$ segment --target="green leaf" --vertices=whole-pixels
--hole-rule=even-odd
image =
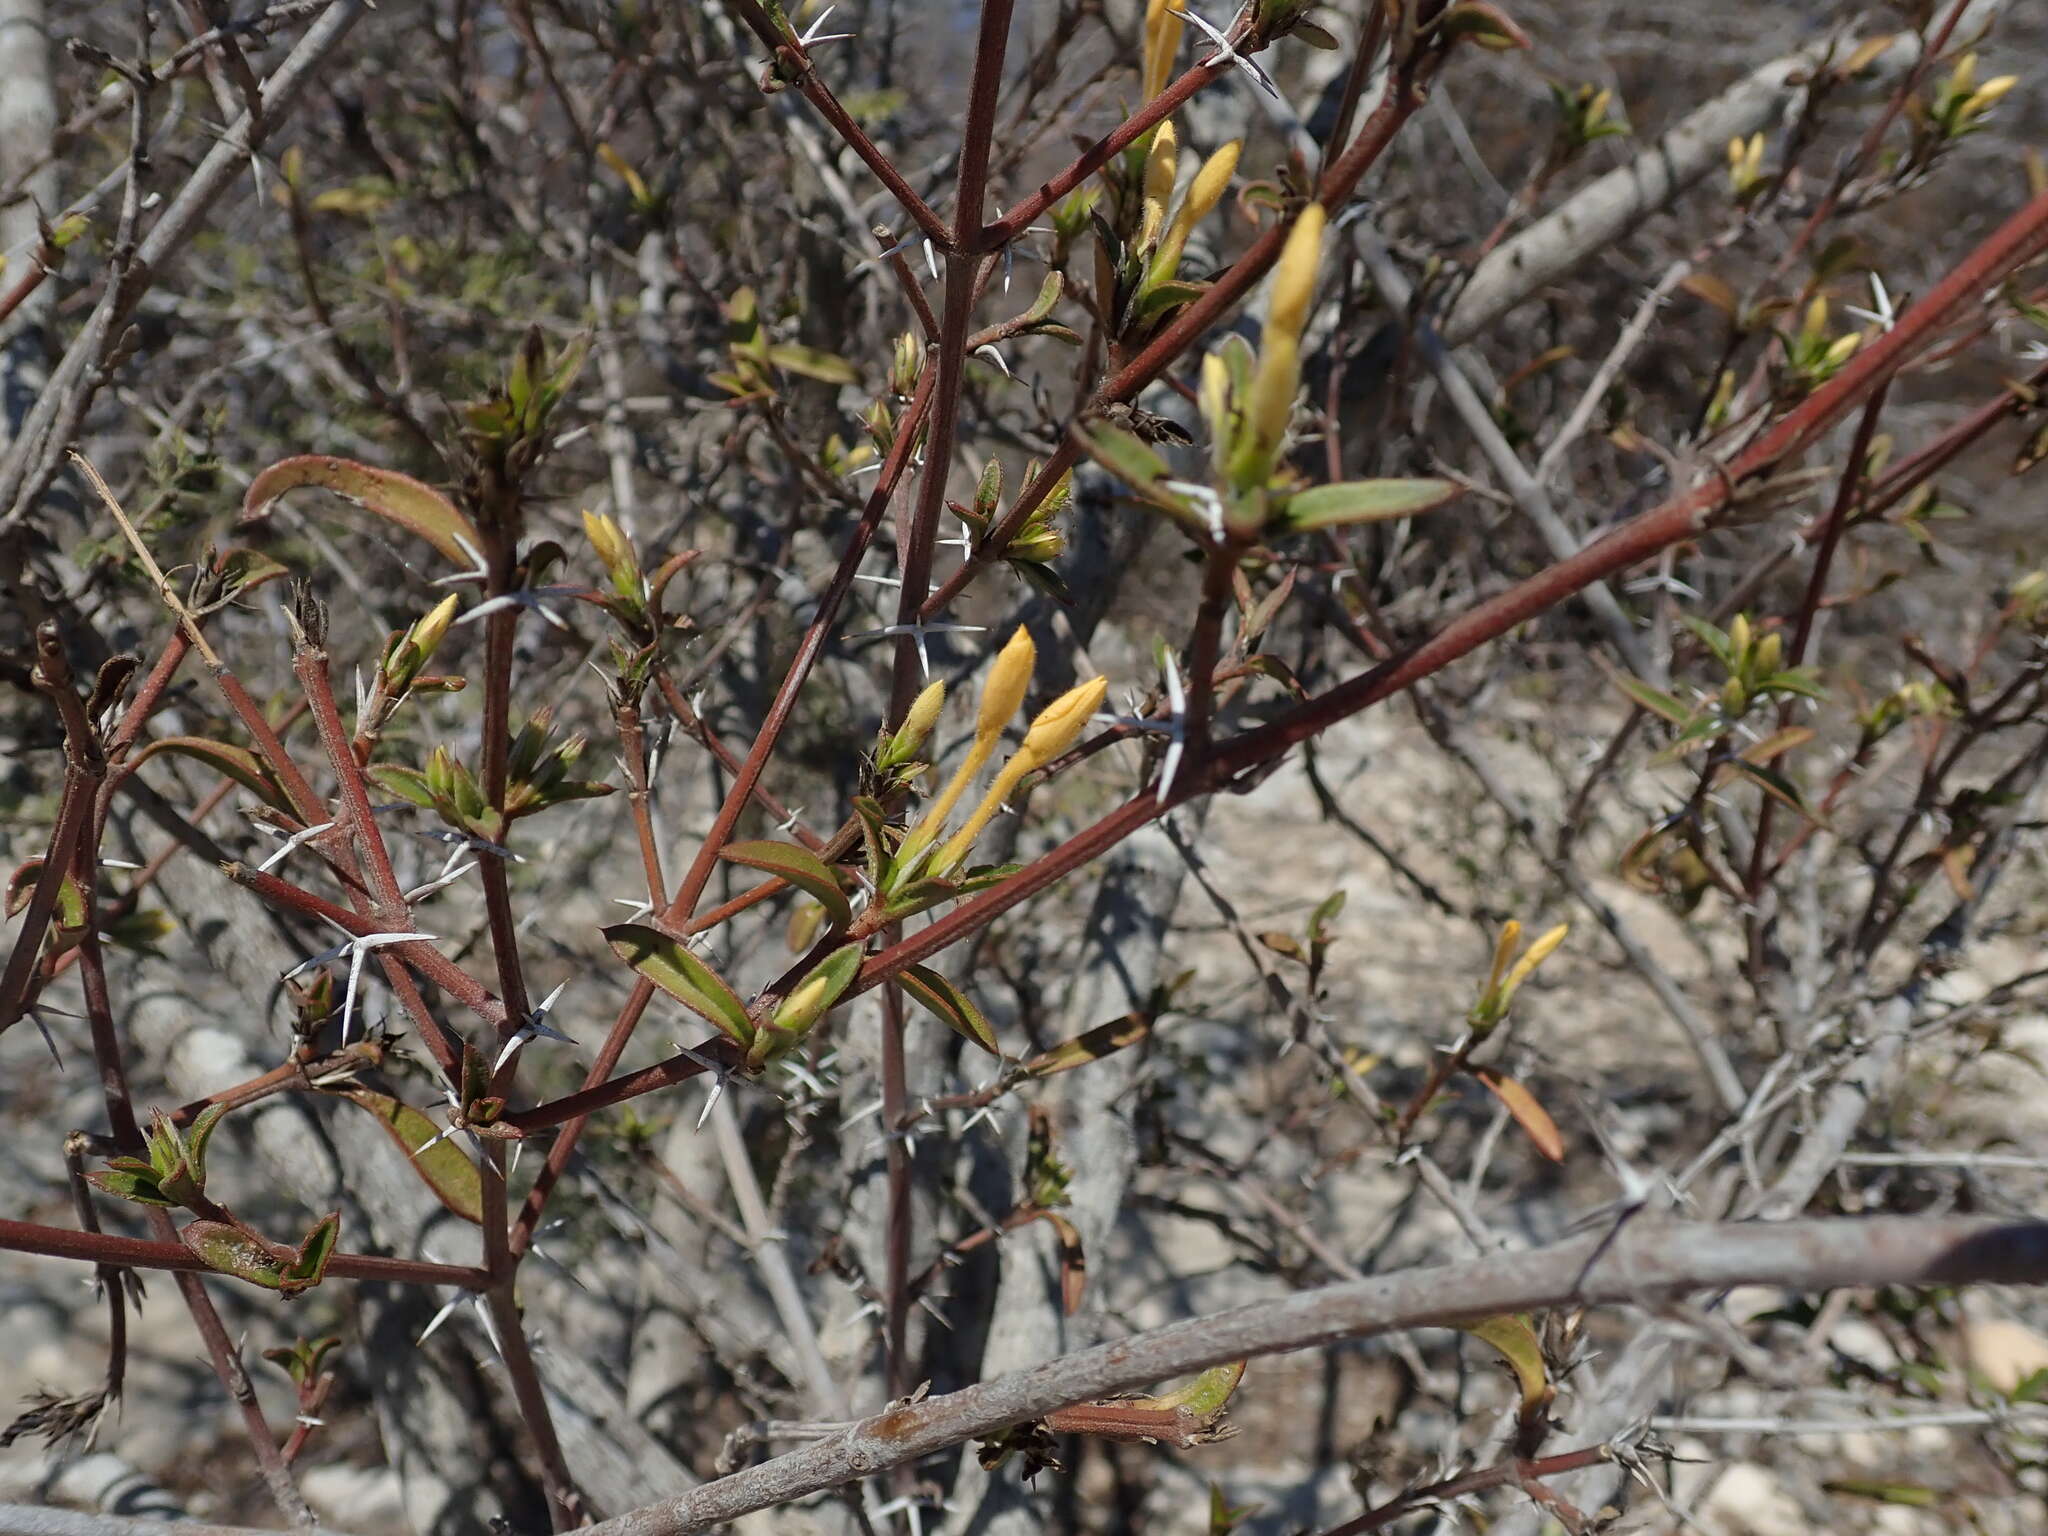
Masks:
[[[1080,435],[1081,446],[1106,469],[1131,486],[1150,495],[1153,483],[1168,476],[1168,467],[1162,458],[1133,433],[1105,422],[1096,422]]]
[[[133,1159],[119,1159],[107,1169],[87,1172],[87,1180],[108,1195],[134,1203],[170,1209],[178,1204],[163,1195],[157,1174],[145,1164]],[[134,1167],[123,1167],[122,1163],[133,1163]]]
[[[897,978],[905,990],[926,1009],[971,1043],[1000,1058],[1002,1054],[992,1027],[982,1012],[965,993],[946,977],[926,967],[910,965]]]
[[[1671,693],[1655,688],[1628,674],[1616,672],[1610,675],[1613,683],[1640,707],[1674,724],[1683,725],[1693,717],[1693,712]]]
[[[238,1229],[225,1223],[211,1220],[195,1220],[180,1230],[178,1235],[183,1245],[211,1270],[272,1290],[284,1290],[286,1277],[285,1262]]]
[[[193,1181],[203,1189],[205,1181],[205,1157],[208,1141],[229,1109],[226,1104],[214,1104],[203,1111],[196,1117],[186,1138],[186,1161]]]
[[[1043,320],[1048,316],[1061,295],[1063,288],[1063,275],[1056,269],[1048,272],[1032,305],[1019,319],[1019,326],[1031,326]]]
[[[824,383],[845,385],[859,383],[859,371],[844,358],[823,350],[795,343],[785,343],[771,346],[768,351],[769,360],[777,367]]]
[[[435,805],[425,774],[418,770],[391,764],[371,765],[366,771],[369,778],[383,791],[419,807],[430,809]]]
[[[427,1146],[442,1134],[439,1126],[418,1110],[390,1096],[359,1087],[341,1091],[338,1095],[368,1110],[404,1152],[431,1191],[449,1211],[464,1220],[480,1225],[482,1221],[482,1197],[480,1172],[452,1137]]]
[[[1071,1070],[1112,1054],[1145,1038],[1153,1026],[1153,1018],[1143,1013],[1131,1013],[1062,1042],[1024,1063],[1023,1070],[1028,1077],[1044,1078]]]
[[[174,736],[155,739],[133,756],[130,766],[139,768],[143,763],[158,755],[171,754],[191,757],[248,789],[271,806],[290,815],[298,814],[289,797],[257,754],[246,748],[192,736]]]
[[[1295,531],[1389,520],[1431,511],[1459,495],[1463,489],[1452,481],[1426,478],[1394,478],[1329,484],[1297,493],[1286,500],[1279,517],[1286,528]]]
[[[1923,1508],[1933,1508],[1945,1497],[1934,1489],[1923,1485],[1874,1479],[1842,1479],[1824,1482],[1821,1487],[1829,1493],[1869,1499],[1880,1503]]]
[[[1805,819],[1824,825],[1821,818],[1806,802],[1798,787],[1790,780],[1773,769],[1738,758],[1728,760],[1723,768],[1748,778],[1766,793]]]
[[[851,905],[832,868],[815,854],[801,846],[772,840],[731,842],[721,848],[718,856],[730,862],[761,870],[781,878],[814,898],[825,908],[835,925],[844,926],[852,920]]]
[[[326,489],[421,537],[452,562],[463,568],[473,567],[484,542],[472,521],[445,497],[422,482],[405,475],[328,455],[303,455],[282,460],[256,477],[245,494],[243,522],[262,520],[276,500],[293,489],[311,485]]]
[[[691,952],[684,943],[655,928],[641,924],[626,923],[607,926],[601,931],[616,954],[637,972],[720,1029],[742,1047],[751,1045],[755,1029],[741,1000],[713,969]]]

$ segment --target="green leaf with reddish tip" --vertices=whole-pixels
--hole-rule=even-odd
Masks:
[[[446,1208],[461,1219],[480,1225],[482,1221],[481,1179],[478,1170],[453,1137],[437,1141],[442,1129],[418,1110],[390,1096],[362,1088],[352,1088],[337,1094],[369,1111],[409,1159],[425,1183]]]
[[[1296,493],[1286,500],[1279,519],[1288,530],[1297,531],[1391,520],[1430,511],[1459,495],[1463,489],[1452,481],[1428,478],[1392,478],[1335,483]]]
[[[465,569],[473,567],[483,548],[483,539],[470,519],[442,494],[409,476],[333,456],[307,455],[285,459],[267,469],[252,482],[245,496],[243,522],[260,521],[277,499],[292,490],[310,485],[328,490],[421,537],[452,562]]]
[[[730,842],[719,850],[719,858],[776,876],[810,895],[823,906],[835,925],[844,926],[852,919],[850,903],[832,868],[814,853],[798,845],[771,840]]]
[[[727,1034],[742,1047],[750,1046],[755,1030],[742,1001],[723,979],[680,940],[644,924],[625,923],[608,926],[601,931],[616,954],[638,973]]]
[[[294,1296],[320,1283],[328,1263],[337,1245],[340,1227],[339,1211],[330,1211],[313,1226],[302,1241],[294,1258],[285,1268],[280,1288],[286,1296]]]
[[[965,993],[946,977],[926,967],[910,966],[896,977],[907,993],[965,1039],[1000,1059],[1002,1054],[992,1027],[982,1012]]]
[[[238,1229],[225,1223],[209,1220],[195,1220],[180,1230],[178,1235],[183,1245],[211,1270],[270,1290],[283,1290],[286,1278],[285,1262]]]
[[[174,736],[156,739],[137,752],[131,760],[131,767],[138,767],[157,755],[172,754],[190,757],[248,789],[268,804],[290,815],[297,815],[297,809],[262,759],[250,749],[193,736]]]

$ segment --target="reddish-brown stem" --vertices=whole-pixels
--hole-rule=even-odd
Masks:
[[[1058,173],[1040,185],[1039,189],[979,231],[972,248],[981,251],[998,250],[1019,235],[1038,217],[1187,102],[1194,94],[1226,73],[1231,66],[1226,62],[1194,65]]]
[[[1375,1509],[1324,1532],[1320,1536],[1359,1536],[1380,1530],[1425,1504],[1452,1499],[1493,1488],[1512,1485],[1525,1487],[1544,1478],[1558,1476],[1597,1465],[1612,1459],[1613,1452],[1605,1444],[1528,1460],[1518,1459],[1403,1492]]]
[[[649,1066],[524,1111],[507,1112],[493,1124],[526,1134],[581,1120],[592,1113],[703,1074],[708,1063],[729,1069],[739,1067],[744,1055],[722,1035],[698,1044],[690,1055],[679,1054]]]
[[[927,237],[944,246],[950,246],[951,235],[945,224],[850,116],[823,81],[792,33],[777,24],[756,0],[728,0],[734,10],[770,52],[770,70],[794,75],[794,86],[890,192]]]
[[[983,0],[965,122],[961,139],[956,194],[954,243],[962,252],[982,248],[977,245],[986,194],[988,165],[994,134],[994,123],[1015,0]]]
[[[0,1217],[0,1249],[64,1259],[134,1268],[197,1272],[207,1268],[183,1243],[150,1240],[105,1233],[90,1233]],[[427,1285],[451,1285],[471,1290],[484,1290],[489,1281],[483,1269],[382,1256],[336,1252],[330,1259],[325,1273],[333,1278]]]
[[[892,1400],[905,1396],[911,1387],[906,1332],[911,1301],[909,1261],[913,1222],[910,1151],[900,1125],[909,1104],[904,1049],[904,1012],[901,988],[892,984],[884,989],[881,1061],[882,1117],[887,1184],[885,1217],[884,1368],[888,1394]]]

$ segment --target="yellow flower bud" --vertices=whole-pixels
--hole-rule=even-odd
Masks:
[[[944,682],[935,680],[924,688],[913,701],[898,734],[899,738],[909,738],[915,743],[921,743],[929,733],[936,722],[944,703],[945,689]]]
[[[1829,310],[1827,299],[1823,296],[1817,296],[1810,303],[1804,316],[1803,331],[1807,337],[1817,338],[1826,332]]]
[[[993,663],[981,697],[976,727],[976,737],[993,737],[1004,728],[1023,704],[1035,666],[1035,645],[1026,629],[1020,625]]]
[[[1965,106],[1965,112],[1972,115],[1982,112],[2001,98],[2017,85],[2019,77],[2015,75],[2004,75],[1989,80],[1972,94]]]
[[[1275,270],[1269,299],[1265,336],[1283,333],[1297,341],[1304,327],[1312,299],[1325,223],[1325,211],[1319,203],[1311,203],[1304,208],[1289,236]]]
[[[1501,1008],[1505,1008],[1520,985],[1562,942],[1568,934],[1570,925],[1560,924],[1536,939],[1516,963],[1502,984],[1499,1000]]]
[[[1103,701],[1107,687],[1107,677],[1098,676],[1075,686],[1039,713],[1027,734],[1018,755],[1032,759],[1035,768],[1057,757],[1071,746]]]
[[[1299,342],[1295,336],[1283,332],[1269,335],[1262,341],[1258,367],[1251,385],[1246,413],[1252,439],[1262,453],[1269,455],[1280,444],[1290,423],[1300,380]]]
[[[459,595],[452,593],[412,626],[410,636],[412,643],[418,647],[422,658],[422,664],[430,658],[447,631],[460,605]]]
[[[607,571],[615,576],[622,571],[629,573],[637,571],[637,562],[633,546],[616,521],[608,514],[594,514],[585,509],[582,514],[586,536]]]
[[[1021,625],[996,659],[982,694],[975,736],[967,754],[935,801],[900,843],[894,864],[900,878],[907,879],[919,869],[918,855],[931,846],[966,789],[981,772],[1000,741],[1001,732],[1023,702],[1035,663],[1035,646]]]
[[[1152,267],[1155,281],[1173,277],[1188,238],[1195,226],[1212,211],[1227,189],[1238,162],[1243,142],[1234,140],[1226,144],[1207,160],[1196,175],[1167,229]]]
[[[1965,54],[1957,63],[1949,80],[1950,90],[1957,96],[1964,96],[1970,93],[1974,84],[1977,59],[1975,52]]]
[[[1165,88],[1186,27],[1180,12],[1181,0],[1151,0],[1147,7],[1142,72],[1142,97],[1148,100]]]
[[[1143,178],[1143,209],[1138,244],[1141,248],[1153,244],[1164,221],[1167,203],[1172,193],[1178,166],[1177,142],[1172,123],[1168,121],[1160,124],[1156,130],[1145,164]]]
[[[993,782],[976,811],[931,860],[936,873],[949,873],[964,861],[980,833],[1024,775],[1058,757],[1072,745],[1104,699],[1107,687],[1107,677],[1096,677],[1071,689],[1038,714],[1021,747]]]

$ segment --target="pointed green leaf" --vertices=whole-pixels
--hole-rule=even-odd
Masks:
[[[326,489],[420,536],[451,561],[465,569],[474,566],[484,543],[472,521],[442,494],[412,477],[345,459],[322,455],[306,455],[282,460],[255,478],[245,495],[243,522],[261,520],[278,498],[291,490],[310,485]]]
[[[1616,672],[1611,674],[1612,682],[1640,707],[1674,724],[1684,725],[1694,713],[1672,694],[1654,687],[1628,674]]]
[[[811,379],[830,384],[851,384],[859,382],[859,371],[844,358],[823,350],[795,343],[784,343],[769,347],[769,360],[778,367]]]
[[[134,1203],[165,1208],[176,1208],[176,1202],[164,1197],[156,1173],[143,1165],[135,1168],[112,1167],[86,1173],[87,1180],[108,1195]]]
[[[433,795],[428,786],[425,774],[418,770],[391,764],[371,765],[366,771],[369,778],[383,791],[419,807],[431,809],[434,804]]]
[[[193,1180],[203,1189],[205,1181],[205,1158],[208,1141],[227,1112],[228,1106],[224,1104],[214,1104],[203,1111],[196,1117],[188,1134],[186,1160]]]
[[[968,996],[949,979],[925,966],[909,966],[897,978],[905,990],[926,1009],[971,1043],[1000,1058],[1002,1054],[994,1032],[986,1017]]]
[[[725,981],[682,942],[648,925],[627,923],[608,926],[601,931],[617,955],[640,974],[723,1031],[742,1047],[750,1046],[755,1029],[742,1002]]]
[[[318,1284],[322,1280],[328,1262],[337,1245],[340,1227],[339,1211],[331,1211],[317,1222],[302,1241],[295,1257],[285,1269],[280,1288],[286,1296],[294,1296]]]
[[[1300,492],[1286,499],[1280,518],[1287,528],[1294,531],[1391,520],[1433,510],[1460,494],[1462,488],[1452,481],[1426,478],[1392,478],[1331,484]]]
[[[1241,1382],[1246,1371],[1247,1361],[1239,1360],[1218,1365],[1203,1372],[1191,1383],[1171,1393],[1141,1400],[1148,1405],[1168,1409],[1181,1408],[1205,1417],[1212,1417],[1222,1411]]]
[[[1063,287],[1063,275],[1057,270],[1050,270],[1047,274],[1032,305],[1019,319],[1020,326],[1031,326],[1046,318],[1060,297]]]
[[[356,1087],[338,1094],[370,1112],[398,1145],[437,1198],[453,1214],[476,1225],[482,1222],[481,1178],[478,1170],[453,1137],[436,1141],[442,1129],[421,1112],[388,1095]]]
[[[1168,476],[1168,467],[1162,458],[1133,433],[1099,420],[1079,435],[1082,447],[1105,468],[1134,488],[1151,494],[1152,483]]]
[[[191,757],[250,790],[270,805],[288,814],[296,814],[296,809],[260,757],[249,749],[198,737],[174,736],[155,739],[138,751],[130,761],[135,768],[157,755],[173,754]]]
[[[815,854],[801,846],[772,840],[731,842],[719,850],[719,857],[730,862],[761,870],[781,878],[816,899],[827,911],[835,925],[843,926],[852,920],[850,903],[832,868]]]

